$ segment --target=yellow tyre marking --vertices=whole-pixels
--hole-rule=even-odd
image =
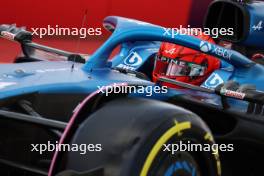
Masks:
[[[154,160],[161,149],[163,145],[164,144],[173,136],[178,133],[180,134],[182,130],[190,129],[191,127],[191,122],[186,121],[186,122],[179,123],[177,122],[173,127],[168,130],[161,136],[152,149],[149,154],[143,166],[143,168],[141,171],[140,176],[147,176],[147,174]]]
[[[213,137],[211,134],[212,133],[207,132],[205,136],[204,137],[205,140],[210,140],[208,141],[214,142]]]
[[[213,152],[213,154],[215,158],[217,167],[217,172],[219,176],[220,176],[222,171],[221,170],[221,164],[219,154],[217,150],[217,153],[214,154]],[[208,140],[214,143],[214,140],[212,134],[208,132],[204,137],[205,140]]]

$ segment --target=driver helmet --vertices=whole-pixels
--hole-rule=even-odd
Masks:
[[[220,68],[220,60],[214,57],[195,50],[178,45],[170,43],[163,42],[160,47],[159,51],[156,56],[155,61],[154,69],[152,74],[154,83],[158,81],[160,77],[163,77],[190,84],[195,85],[201,85],[209,76],[213,71]],[[201,35],[194,36],[202,40],[215,44],[214,40],[210,36],[203,34],[199,34]],[[175,85],[168,83],[163,83],[161,84],[170,87],[179,87]]]

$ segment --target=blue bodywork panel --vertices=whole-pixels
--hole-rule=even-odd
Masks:
[[[246,40],[242,42],[245,45],[253,47],[251,46],[253,46],[261,48],[264,48],[264,42],[263,38],[264,32],[264,24],[263,17],[264,19],[263,13],[264,3],[258,1],[258,2],[251,3],[244,5],[246,6],[245,9],[247,9],[249,16],[250,19],[249,24],[249,31],[247,36],[248,36]]]
[[[132,84],[147,84],[151,85],[151,83],[129,75],[121,74],[108,68],[97,69],[90,72],[87,72],[82,69],[83,64],[76,64],[75,62],[75,67],[73,71],[71,70],[72,62],[66,62],[36,62],[32,63],[10,64],[1,64],[0,67],[0,97],[1,99],[19,95],[37,92],[40,93],[89,93],[98,90],[98,86],[104,86],[116,83],[128,82]]]

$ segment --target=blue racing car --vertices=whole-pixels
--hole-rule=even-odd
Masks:
[[[219,36],[217,45],[193,36],[176,34],[170,29],[140,21],[121,17],[111,16],[104,20],[104,27],[112,33],[108,40],[91,56],[68,52],[34,43],[30,32],[12,25],[0,25],[0,33],[1,37],[18,42],[24,54],[16,58],[15,63],[0,65],[0,175],[53,176],[181,176],[262,175],[262,161],[264,154],[264,122],[263,118],[264,92],[264,66],[262,60],[264,30],[262,24],[264,4],[260,2],[238,2],[227,0],[217,0],[210,5],[204,24],[206,28],[234,28],[234,34],[230,36]],[[161,42],[176,44],[217,58],[221,63],[219,68],[213,71],[201,85],[197,86],[165,77],[161,77],[153,83],[152,74]],[[110,60],[111,52],[119,46],[121,50]],[[228,42],[232,47],[220,46],[221,42]],[[165,84],[174,85],[178,88],[166,87]],[[203,69],[192,63],[191,67]]]

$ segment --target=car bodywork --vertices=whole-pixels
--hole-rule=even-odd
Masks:
[[[259,157],[263,156],[262,148],[264,144],[263,114],[263,81],[264,67],[252,61],[240,53],[217,45],[208,43],[192,36],[180,35],[175,35],[171,32],[167,33],[165,28],[140,21],[112,16],[105,19],[104,26],[113,33],[109,39],[93,54],[88,58],[85,64],[69,61],[50,61],[7,64],[0,64],[0,99],[1,109],[0,114],[4,121],[10,119],[43,127],[49,127],[62,130],[69,128],[75,123],[80,123],[72,120],[83,109],[98,106],[102,103],[118,96],[141,97],[155,99],[186,108],[198,114],[208,124],[216,138],[220,142],[233,142],[242,149],[234,153],[231,158],[241,159],[246,166],[250,157]],[[114,95],[98,100],[100,94],[99,87],[117,84],[123,86],[131,85],[156,86],[150,80],[138,77],[137,72],[141,72],[142,66],[154,56],[160,46],[160,41],[170,42],[201,51],[218,58],[222,61],[222,67],[210,76],[201,87],[184,84],[180,85],[188,89],[169,89],[166,94],[154,94],[150,97],[146,95],[136,93],[120,95]],[[30,163],[22,158],[17,159],[10,151],[2,154],[2,163],[15,167],[43,175],[47,174],[47,169],[36,169],[40,165],[29,167]],[[42,118],[35,120],[33,115],[24,116],[15,105],[26,100]],[[25,47],[39,48],[68,58],[71,54],[37,45],[29,40],[18,41]],[[234,170],[238,173],[239,163],[233,164],[234,168],[229,168],[230,155],[225,156],[226,161],[224,165],[227,169],[224,171]],[[110,54],[117,45],[121,45],[120,51],[113,59],[109,60]],[[49,172],[50,176],[56,161],[57,154],[48,157],[53,158]],[[12,40],[16,40],[16,33],[11,31],[4,31],[13,36]],[[180,84],[172,80],[160,79],[161,82],[168,81],[176,84]],[[248,89],[244,84],[254,85],[256,89],[252,88]],[[249,165],[250,169],[258,167],[258,162],[254,165]],[[21,124],[14,123],[13,128],[19,128]],[[67,135],[69,131],[65,130],[62,136]],[[207,45],[207,50],[202,49],[203,45]],[[227,82],[230,80],[237,82],[236,84]],[[10,132],[10,136],[16,135],[15,132]],[[122,72],[122,69],[127,69],[131,71]],[[41,139],[45,140],[47,136],[43,135]],[[144,69],[147,73],[152,69]],[[4,145],[11,145],[7,141]],[[81,107],[77,105],[82,101]],[[27,163],[22,165],[16,163]],[[2,30],[1,35],[5,36]],[[235,84],[237,89],[233,89]],[[2,136],[3,141],[6,136]]]

